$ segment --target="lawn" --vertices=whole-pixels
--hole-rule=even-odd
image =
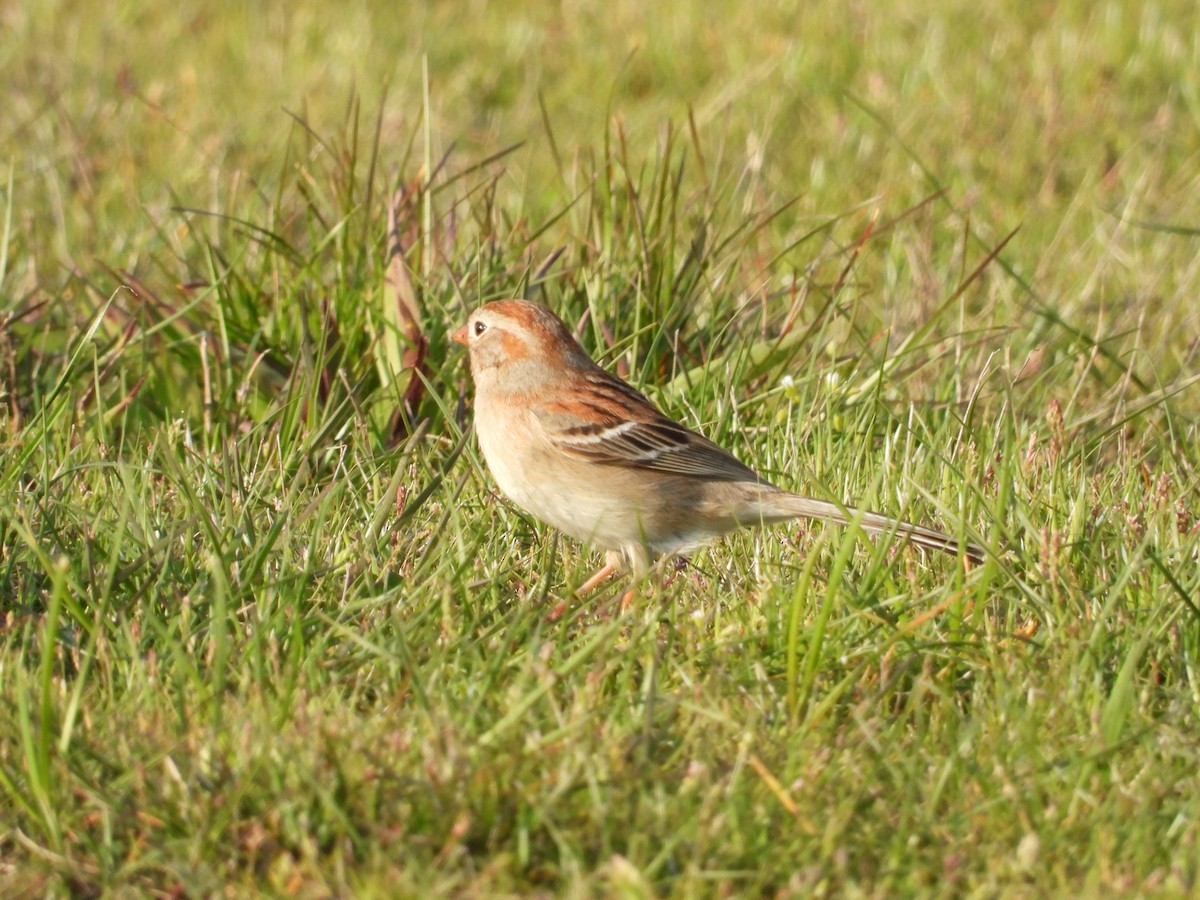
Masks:
[[[350,4],[29,0],[0,13],[0,676],[0,892],[4,896],[1188,896],[1200,891],[1200,16],[1194,3],[888,4],[599,3]],[[983,565],[804,521],[730,536],[645,584],[621,615],[622,580],[583,600],[572,593],[601,559],[500,498],[470,432],[471,387],[463,351],[447,337],[479,303],[513,295],[540,300],[562,314],[596,358],[781,486],[935,526],[987,548]]]

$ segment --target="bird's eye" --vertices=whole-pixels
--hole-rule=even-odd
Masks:
[[[474,325],[473,331],[476,336],[479,336],[487,330],[487,325],[481,321],[477,321]]]

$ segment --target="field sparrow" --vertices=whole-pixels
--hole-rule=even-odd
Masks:
[[[938,531],[872,513],[794,494],[769,484],[720,446],[665,416],[647,398],[591,360],[561,319],[543,306],[520,300],[501,300],[477,308],[451,338],[467,347],[475,390],[475,427],[483,455],[502,493],[531,514],[571,536],[605,550],[607,565],[579,589],[585,593],[625,563],[638,575],[645,573],[652,558],[687,551],[735,528],[804,517],[846,524],[856,520],[867,532],[900,534],[917,545],[982,560],[982,551]]]

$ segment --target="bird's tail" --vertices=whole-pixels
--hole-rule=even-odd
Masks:
[[[921,547],[957,555],[961,549],[972,562],[981,563],[985,557],[985,551],[974,543],[964,542],[937,530],[867,511],[780,491],[762,499],[760,510],[764,519],[777,521],[797,517],[822,520],[848,525],[856,521],[865,531],[875,534],[896,534]]]

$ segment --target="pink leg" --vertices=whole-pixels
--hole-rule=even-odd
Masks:
[[[636,596],[636,589],[631,588],[625,592],[621,599],[620,606],[620,611],[622,615],[625,614],[631,604]]]
[[[591,591],[610,577],[617,571],[613,564],[608,563],[596,572],[582,585],[576,591],[577,596],[581,596]]]

